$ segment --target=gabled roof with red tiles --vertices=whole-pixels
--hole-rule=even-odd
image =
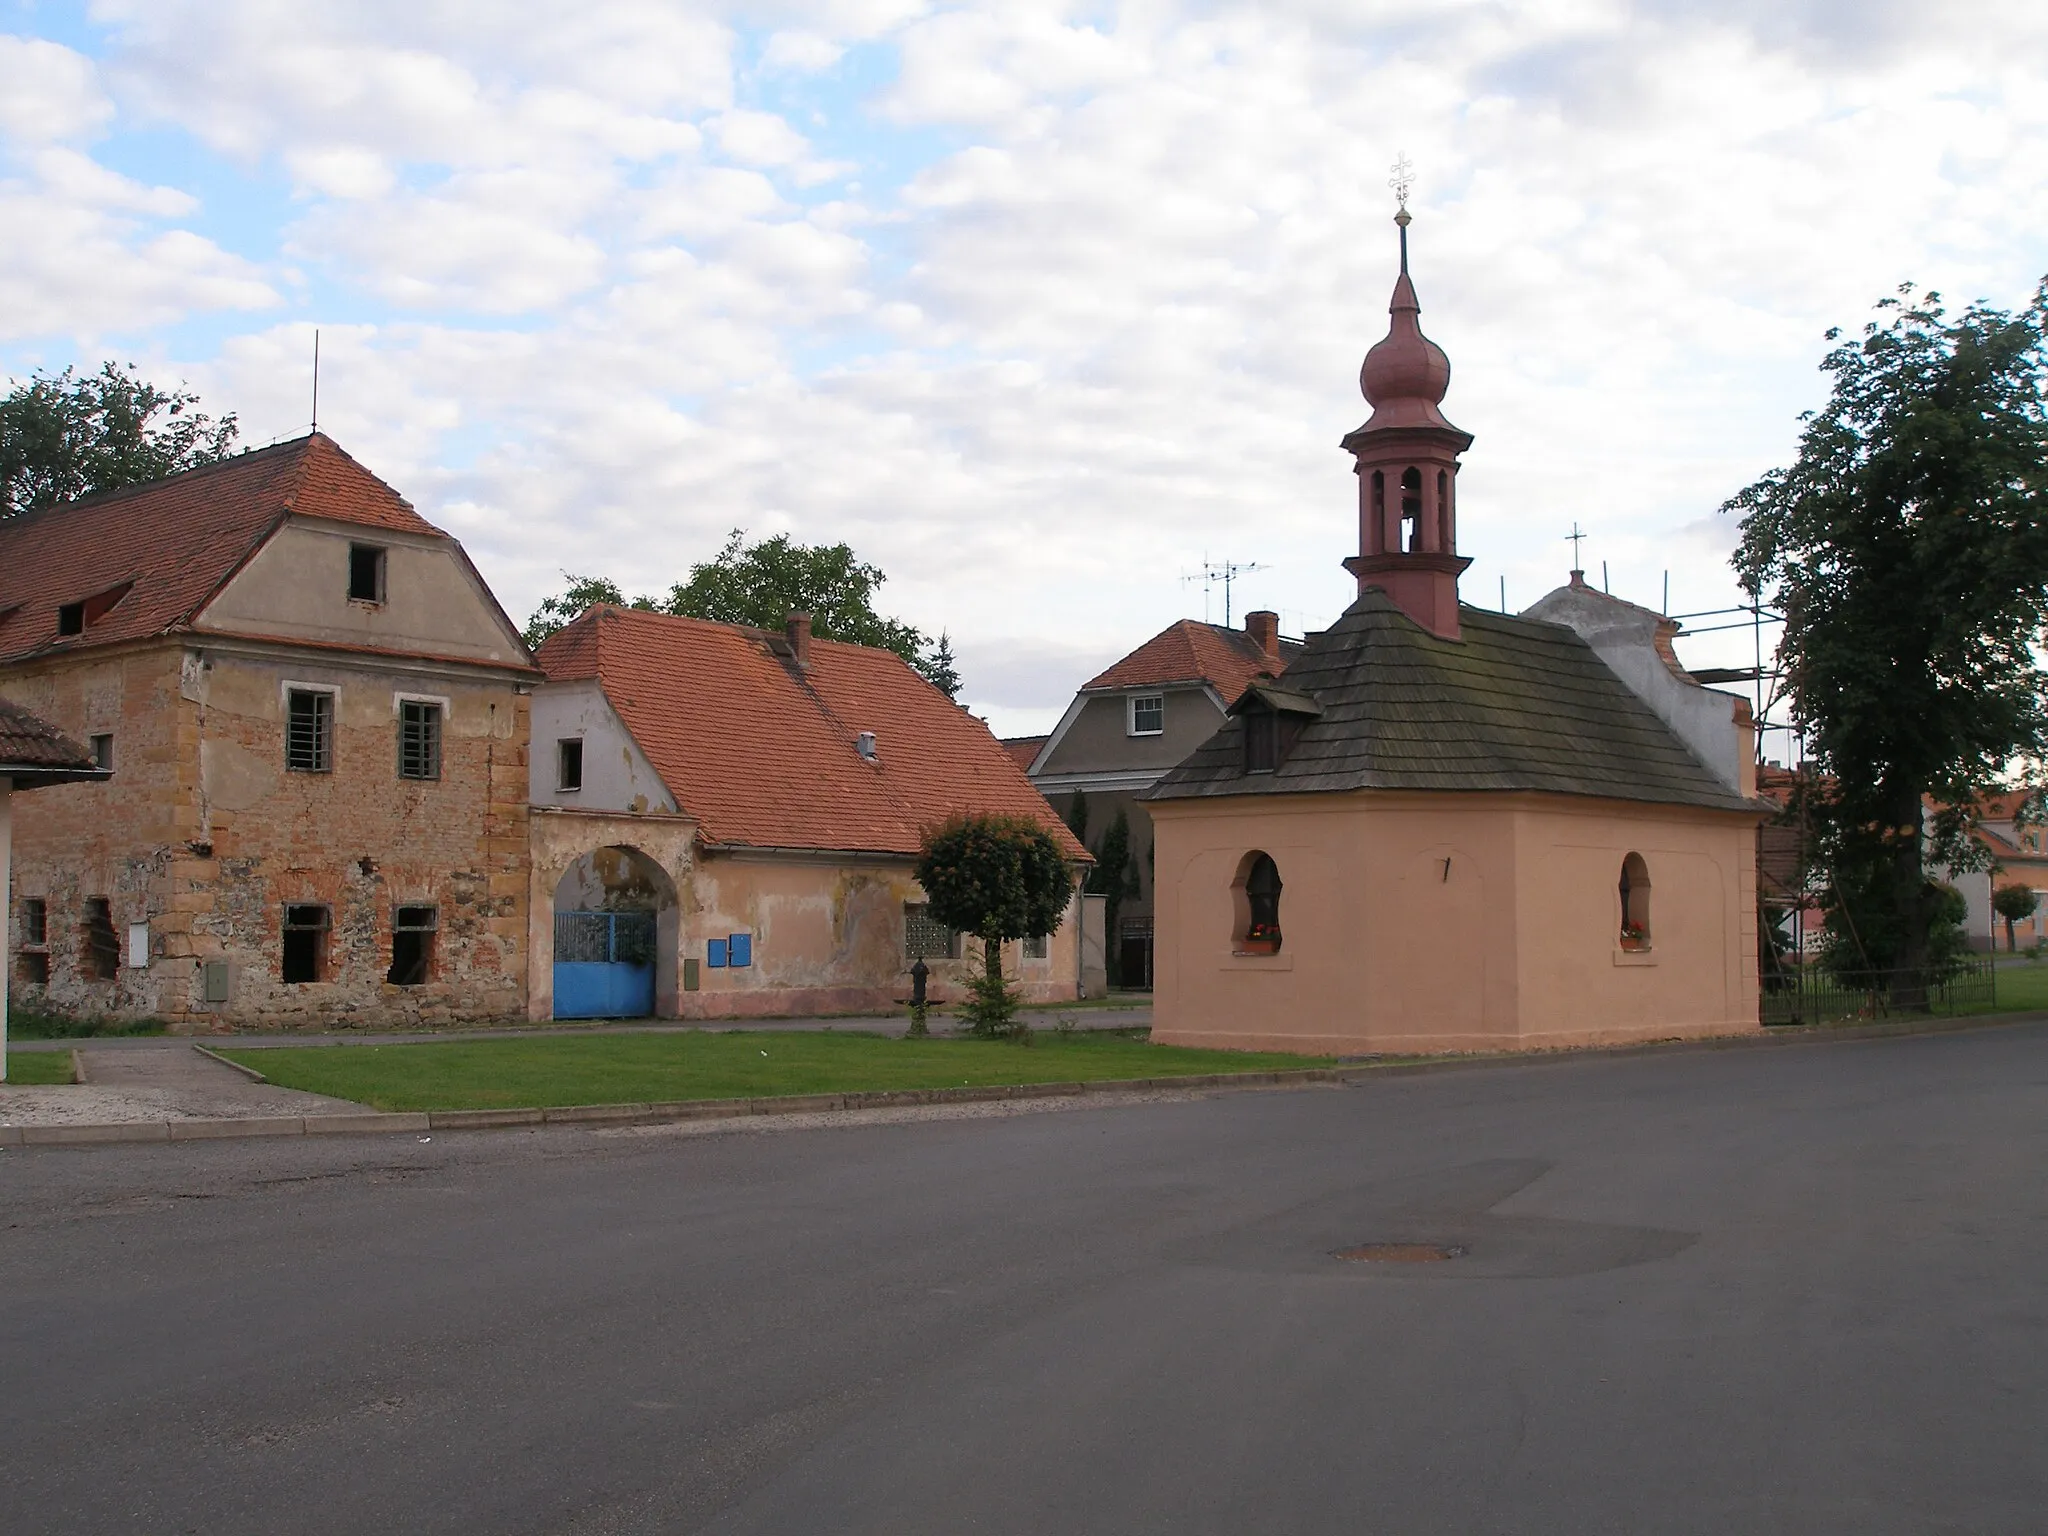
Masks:
[[[1028,773],[1050,736],[1040,735],[1020,738],[1001,738],[1001,745],[1019,767]]]
[[[110,771],[99,768],[89,750],[37,715],[10,700],[0,699],[0,777],[6,777],[13,788],[32,788],[51,784],[107,778]]]
[[[0,663],[182,630],[287,516],[296,514],[395,532],[445,537],[391,488],[320,432],[162,479],[0,521]],[[59,636],[59,608],[85,603],[84,633]]]
[[[1072,860],[1088,855],[989,729],[889,651],[812,638],[808,666],[798,667],[783,636],[750,628],[603,605],[590,610],[546,641],[537,657],[551,682],[594,679],[685,814],[697,819],[708,844],[915,855],[924,828],[962,812],[1010,813],[1040,821]],[[876,758],[864,760],[856,744],[862,731],[875,734]]]
[[[1083,692],[1204,683],[1214,687],[1227,705],[1233,703],[1258,676],[1276,676],[1302,648],[1298,642],[1281,640],[1279,661],[1268,659],[1255,640],[1243,631],[1191,620],[1177,621],[1084,685]]]

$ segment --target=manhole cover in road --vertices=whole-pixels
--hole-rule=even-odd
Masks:
[[[1364,1263],[1392,1263],[1407,1264],[1442,1262],[1463,1256],[1467,1250],[1464,1246],[1415,1243],[1370,1243],[1333,1251],[1332,1257],[1342,1261]]]

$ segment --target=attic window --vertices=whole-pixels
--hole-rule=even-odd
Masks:
[[[557,739],[557,790],[561,792],[580,791],[583,786],[584,743],[582,737]]]
[[[1322,713],[1319,705],[1312,697],[1260,683],[1251,687],[1230,712],[1243,720],[1243,761],[1246,774],[1271,773],[1283,765],[1295,748],[1308,724]]]
[[[386,551],[383,547],[352,543],[349,548],[349,600],[380,604],[385,601],[385,583]]]
[[[73,636],[83,634],[89,626],[96,622],[121,602],[132,588],[132,581],[121,583],[77,602],[60,605],[58,612],[58,636]]]
[[[1163,694],[1132,696],[1129,702],[1128,734],[1132,736],[1156,735],[1163,734],[1164,704]]]

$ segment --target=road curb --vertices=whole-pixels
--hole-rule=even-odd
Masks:
[[[649,1103],[413,1112],[366,1112],[329,1115],[45,1126],[0,1126],[0,1147],[248,1139],[319,1135],[382,1134],[561,1126],[612,1126],[1044,1098],[1076,1098],[1177,1090],[1245,1090],[1359,1083],[1383,1078],[1495,1067],[1558,1064],[1594,1057],[1626,1057],[1686,1051],[1785,1047],[1956,1033],[2048,1022],[2047,1012],[1962,1019],[1914,1021],[1856,1026],[1775,1027],[1765,1032],[1511,1053],[1483,1053],[1408,1061],[1360,1061],[1328,1067],[1093,1081],[892,1090]]]

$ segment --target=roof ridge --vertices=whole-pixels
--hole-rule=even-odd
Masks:
[[[170,481],[202,476],[245,465],[265,455],[280,454],[285,450],[304,445],[310,438],[302,437],[246,450],[151,479],[91,493],[85,496],[53,502],[0,520],[0,525],[9,528],[26,527],[56,513],[106,506],[131,497],[155,491]]]

